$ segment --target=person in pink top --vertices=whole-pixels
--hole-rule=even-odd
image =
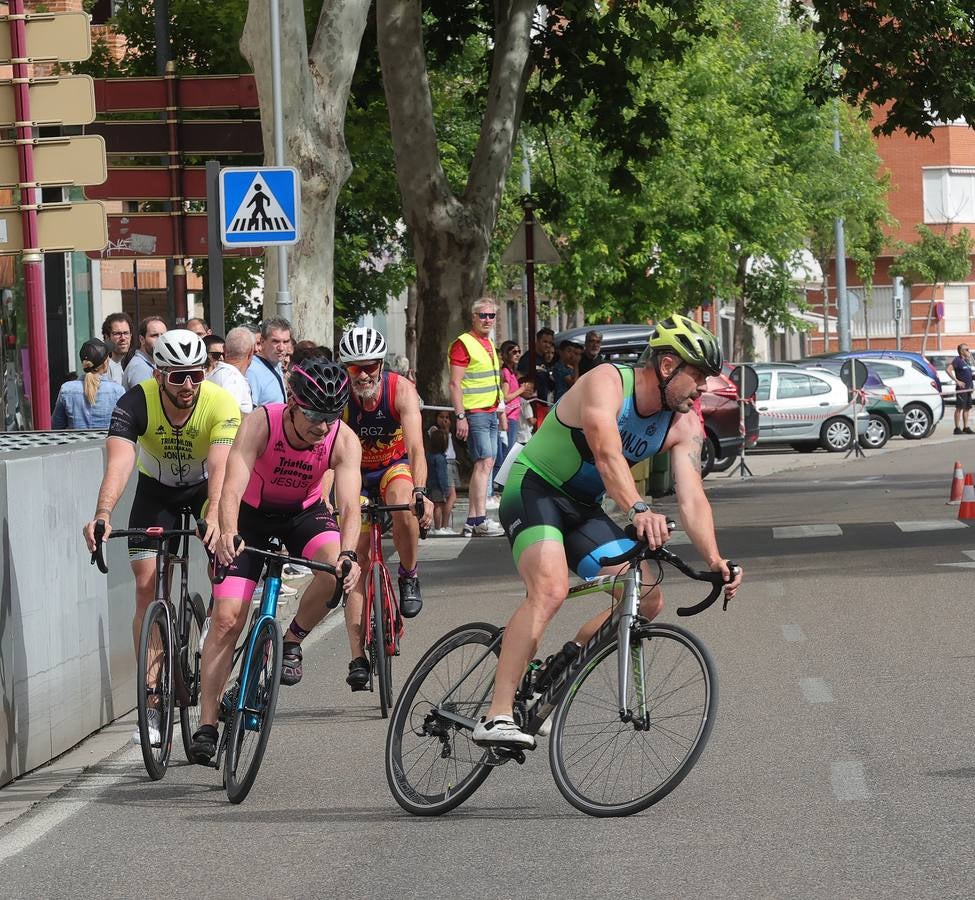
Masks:
[[[215,552],[220,563],[230,567],[227,577],[213,588],[213,609],[201,663],[201,723],[192,740],[191,754],[197,763],[208,764],[216,751],[219,700],[232,667],[234,647],[250,613],[250,600],[263,566],[261,559],[242,552],[234,543],[238,534],[248,546],[267,548],[274,537],[298,555],[335,565],[342,556],[353,562],[344,579],[344,590],[352,591],[361,575],[355,550],[360,530],[361,447],[358,437],[340,420],[349,396],[349,376],[340,366],[322,357],[313,357],[291,367],[289,401],[264,405],[246,418],[231,449],[219,507],[219,522],[224,530]],[[324,617],[335,585],[333,576],[316,572],[284,637],[282,684],[298,684],[302,675],[301,642]],[[333,485],[340,526],[324,499]]]

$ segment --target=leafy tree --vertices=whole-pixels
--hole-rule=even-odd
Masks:
[[[917,243],[906,245],[901,254],[891,267],[891,274],[901,276],[908,285],[922,284],[934,287],[948,282],[966,279],[972,270],[973,239],[966,228],[954,235],[939,235],[923,224],[919,224],[916,229],[920,239]],[[935,290],[932,291],[920,353],[925,352],[934,310]]]
[[[844,96],[870,116],[878,106],[885,111],[875,130],[886,135],[900,129],[919,136],[929,135],[934,124],[963,118],[975,124],[975,80],[972,76],[972,64],[975,57],[975,5],[969,0],[930,0],[920,3],[913,0],[841,0],[792,0],[792,14],[814,31],[821,42],[820,67],[808,84],[812,95],[822,102],[833,96]]]
[[[484,289],[490,248],[522,118],[535,122],[567,118],[583,104],[591,104],[594,141],[620,149],[619,161],[612,172],[614,183],[634,185],[626,160],[647,159],[666,129],[660,104],[645,89],[645,69],[653,62],[679,56],[702,29],[693,0],[657,4],[646,0],[600,5],[574,0],[548,7],[548,18],[539,22],[535,0],[497,2],[434,0],[422,9],[412,0],[377,0],[377,35],[403,211],[417,269],[417,295],[421,311],[419,392],[429,398],[444,397],[444,348],[452,337],[466,327],[465,309]],[[426,53],[437,64],[462,54],[473,54],[491,75],[470,81],[471,104],[483,110],[474,154],[464,161],[468,173],[459,191],[446,175],[436,124]],[[542,74],[542,89],[525,93],[534,70]]]

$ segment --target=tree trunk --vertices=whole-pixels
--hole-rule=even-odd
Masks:
[[[333,343],[334,313],[334,232],[337,197],[352,169],[344,137],[344,122],[349,91],[370,4],[369,0],[331,0],[324,4],[309,51],[302,0],[281,0],[281,83],[285,160],[273,160],[276,165],[293,165],[299,172],[301,192],[300,241],[289,250],[288,286],[293,304],[293,323],[297,339],[310,339],[330,347]],[[249,0],[248,13],[240,43],[241,53],[255,72],[262,113],[262,127],[266,162],[273,158],[273,113],[268,0]],[[266,259],[264,314],[276,315],[278,275],[277,253],[271,251]]]
[[[920,351],[922,355],[926,353],[926,348],[929,336],[931,323],[934,313],[936,290],[936,285],[931,285],[931,299],[929,303],[928,311],[926,316],[924,329]]]
[[[412,0],[377,0],[377,24],[379,51],[404,217],[413,247],[417,276],[418,351],[417,370],[419,392],[428,404],[447,401],[447,352],[450,342],[470,326],[469,305],[481,296],[485,282],[490,236],[494,227],[520,121],[523,97],[529,70],[529,40],[536,4],[533,0],[511,0],[498,15],[491,78],[481,129],[465,190],[460,198],[454,194],[441,166],[424,54],[421,5]]]
[[[417,365],[417,291],[415,283],[411,283],[407,289],[407,302],[405,312],[405,354],[409,361],[410,369],[415,373]]]
[[[745,285],[745,278],[749,257],[746,255],[739,257],[735,281],[737,293],[735,300],[734,331],[733,342],[733,359],[737,362],[745,362],[745,312],[746,300],[744,291]]]

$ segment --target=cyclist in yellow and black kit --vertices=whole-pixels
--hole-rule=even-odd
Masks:
[[[120,398],[114,410],[106,443],[107,461],[94,516],[82,529],[90,551],[95,549],[94,526],[98,518],[106,522],[106,538],[111,529],[110,517],[138,460],[138,481],[128,523],[128,528],[177,527],[181,508],[189,506],[197,516],[205,518],[208,527],[203,542],[212,550],[217,540],[217,509],[228,454],[240,423],[240,410],[234,398],[221,387],[204,380],[207,355],[203,340],[186,329],[174,329],[159,336],[153,352],[154,376],[134,386]],[[133,623],[133,638],[137,653],[144,612],[154,598],[155,552],[141,539],[129,537],[129,554],[136,584],[136,607]]]

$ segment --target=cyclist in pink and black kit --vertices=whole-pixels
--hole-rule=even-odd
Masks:
[[[207,765],[216,751],[219,701],[232,667],[234,646],[249,616],[251,597],[262,570],[262,560],[234,546],[238,534],[249,547],[268,548],[273,537],[301,556],[334,565],[344,556],[353,563],[343,582],[346,592],[352,589],[360,578],[356,550],[360,527],[360,444],[355,434],[340,420],[349,396],[349,377],[341,367],[322,357],[313,357],[292,368],[288,403],[267,404],[245,419],[230,452],[219,510],[219,521],[226,530],[216,546],[219,562],[230,567],[227,577],[213,588],[213,608],[201,666],[201,726],[194,735],[191,752],[196,762]],[[282,684],[297,684],[302,675],[301,642],[324,617],[335,585],[333,576],[316,572],[284,637]],[[341,529],[324,500],[333,485]]]

